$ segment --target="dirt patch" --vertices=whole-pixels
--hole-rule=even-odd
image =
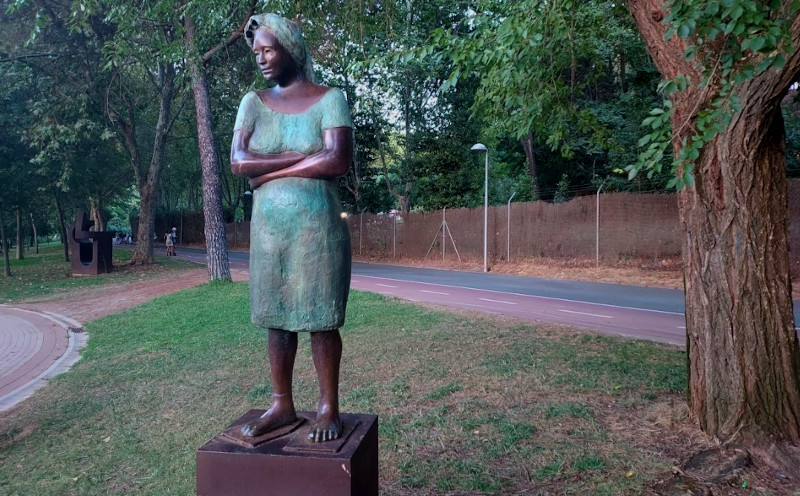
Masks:
[[[93,287],[49,296],[47,300],[16,304],[20,308],[58,313],[84,323],[134,307],[160,296],[203,284],[209,281],[207,269],[201,268],[179,272],[171,272],[164,276],[130,283]],[[246,280],[246,276],[234,272],[233,277],[235,281]]]
[[[677,258],[666,259],[657,261],[631,259],[618,262],[612,265],[597,265],[594,260],[582,259],[558,259],[532,258],[510,262],[498,261],[489,263],[489,273],[515,275],[556,279],[567,279],[591,282],[604,282],[647,286],[666,287],[678,289],[683,287],[683,278],[681,261]],[[455,259],[444,259],[433,257],[419,259],[383,257],[371,257],[354,255],[354,260],[362,262],[380,263],[479,272],[483,270],[483,260]]]
[[[0,439],[0,449],[4,448],[13,444],[25,438],[35,431],[39,426],[35,424],[30,424],[24,426],[20,431],[13,435],[5,439]]]
[[[489,273],[514,275],[552,279],[561,279],[591,282],[599,282],[652,287],[660,287],[683,290],[683,266],[680,258],[671,258],[659,260],[647,260],[633,259],[621,260],[613,264],[605,264],[597,265],[594,260],[584,259],[560,259],[532,258],[512,262],[496,261],[489,264]],[[354,261],[420,267],[481,272],[483,268],[483,260],[438,259],[432,256],[424,259],[362,256],[354,254]],[[800,277],[792,279],[792,299],[800,299]]]

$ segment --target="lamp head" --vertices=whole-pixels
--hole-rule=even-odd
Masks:
[[[488,150],[486,146],[480,143],[474,144],[471,148],[472,151],[487,151],[488,153]]]

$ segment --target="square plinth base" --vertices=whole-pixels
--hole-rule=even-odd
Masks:
[[[303,449],[307,425],[286,435],[249,448],[239,444],[221,433],[197,450],[196,457],[197,496],[266,496],[270,495],[293,496],[378,496],[378,419],[376,415],[342,413],[341,417],[345,427],[346,438],[337,451],[322,449]],[[251,410],[228,427],[240,425],[259,417],[265,410]],[[313,419],[316,415],[312,412],[297,412],[302,416]],[[328,443],[318,443],[320,448]]]

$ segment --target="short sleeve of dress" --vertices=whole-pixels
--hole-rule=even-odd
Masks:
[[[258,111],[254,99],[260,98],[253,90],[244,96],[239,106],[234,127],[234,131],[243,131],[252,133],[254,129]]]
[[[327,129],[342,127],[353,127],[352,121],[348,104],[343,92],[337,88],[331,88],[324,97],[327,101],[321,121],[321,129]]]

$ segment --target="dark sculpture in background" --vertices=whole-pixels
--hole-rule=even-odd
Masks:
[[[89,231],[94,222],[90,221],[82,209],[77,212],[75,223],[69,228],[69,242],[71,253],[71,271],[73,275],[95,275],[112,272],[113,267],[112,249],[114,233],[109,231]]]
[[[251,91],[242,98],[237,115],[231,151],[231,169],[234,174],[247,177],[254,191],[251,230],[250,274],[251,316],[254,324],[268,330],[268,346],[273,395],[271,407],[258,418],[241,427],[241,434],[255,438],[273,432],[284,432],[298,421],[292,394],[292,379],[299,332],[310,332],[313,361],[317,373],[320,392],[316,416],[307,435],[311,441],[319,442],[340,438],[343,430],[339,409],[339,373],[342,345],[339,329],[344,321],[350,281],[350,240],[338,195],[336,178],[347,173],[352,160],[353,132],[348,103],[340,90],[315,84],[311,57],[298,24],[273,14],[251,16],[245,31],[246,41],[253,51],[262,76],[276,85],[266,91]]]

